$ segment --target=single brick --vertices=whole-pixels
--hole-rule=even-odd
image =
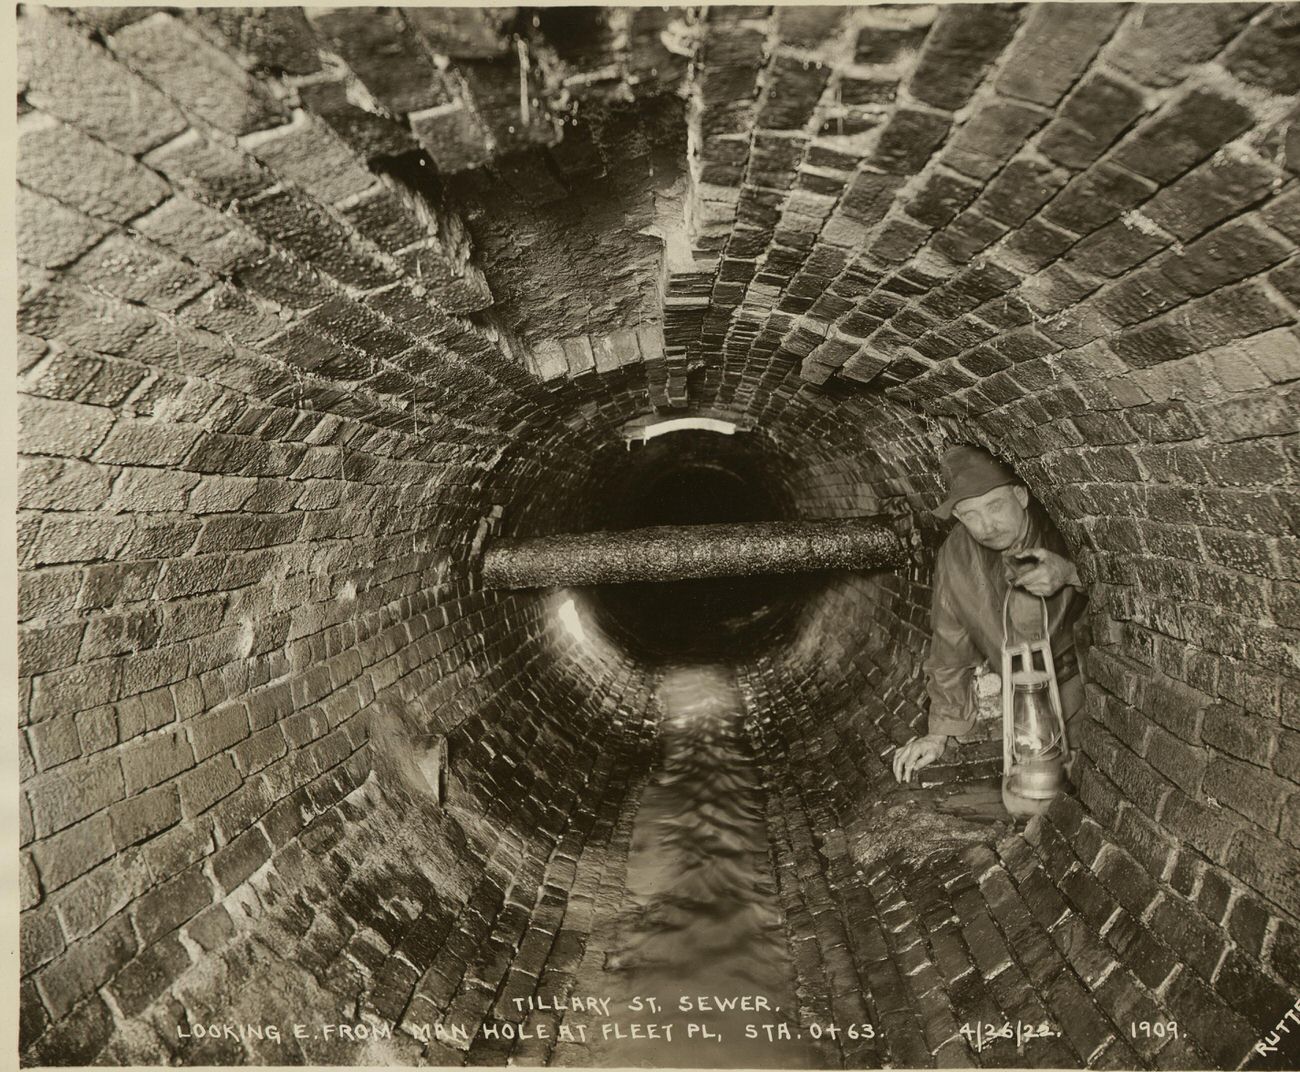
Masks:
[[[238,9],[234,8],[199,8],[188,14],[214,30],[232,46],[237,56],[242,54],[252,60],[254,70],[275,73],[281,72],[298,75],[313,74],[321,69],[318,44],[304,15],[300,10],[285,8]]]
[[[297,192],[278,186],[250,200],[240,200],[235,208],[240,219],[270,242],[276,243],[291,254],[344,284],[370,290],[395,281],[395,275],[362,246],[346,228],[334,220],[318,203]]]
[[[221,336],[226,336],[243,346],[257,346],[281,330],[281,323],[266,309],[243,292],[231,286],[221,284],[206,292],[189,305],[182,313],[187,322],[197,328]],[[244,263],[251,254],[241,247],[235,260]],[[205,265],[212,270],[226,272],[231,266],[214,267],[205,261]]]
[[[262,769],[287,753],[287,748],[283,735],[278,726],[270,726],[265,729],[253,734],[247,741],[239,744],[232,751],[232,756],[237,766],[245,777]]]
[[[336,138],[328,126],[307,112],[296,111],[290,123],[244,137],[241,146],[278,175],[288,179],[327,204],[335,204],[368,191],[376,182],[375,176],[351,150]]]
[[[200,475],[158,468],[139,468],[129,467],[122,469],[114,482],[110,508],[118,511],[133,512],[145,512],[184,511],[187,507],[189,492],[200,482]]]
[[[31,1052],[31,1047],[39,1045],[56,1033],[61,1035],[63,1031],[47,1033],[46,1030],[49,1025],[49,1017],[33,981],[25,980],[20,984],[19,997],[18,1032],[18,1049],[23,1052]],[[111,1028],[111,1016],[105,1008],[105,1016]]]
[[[1296,32],[1297,22],[1294,11],[1282,7],[1269,9],[1240,35],[1224,53],[1221,63],[1239,79],[1278,94],[1294,94],[1300,91],[1300,52],[1296,46]]]
[[[220,802],[213,810],[214,824],[219,835],[226,842],[232,841],[269,811],[274,799],[265,779],[255,778],[246,781],[242,787]]]
[[[1192,972],[1183,970],[1166,989],[1162,1005],[1181,1025],[1188,1024],[1187,1032],[1193,1041],[1221,1067],[1235,1067],[1244,1062],[1260,1035],[1260,1029],[1228,1009],[1222,1000]]]
[[[376,12],[368,10],[339,8],[333,9],[307,10],[306,14],[319,34],[333,44],[367,88],[392,114],[401,115],[446,104],[449,98],[428,54],[405,25],[401,14],[395,9]]]
[[[19,186],[17,193],[17,225],[18,255],[20,259],[43,268],[61,267],[73,261],[112,230],[110,225],[77,212],[48,197]]]
[[[51,350],[47,359],[34,367],[27,369],[20,383],[24,392],[32,395],[63,400],[79,400],[98,372],[103,366],[103,362],[86,354],[67,351],[60,347]]]
[[[114,845],[119,850],[149,838],[179,821],[181,817],[178,790],[174,784],[168,784],[135,795],[112,806],[109,810]]]
[[[1114,161],[1141,175],[1160,183],[1169,182],[1212,153],[1217,148],[1251,127],[1253,118],[1249,110],[1237,101],[1205,89],[1196,88],[1175,99],[1126,138],[1111,155]]]
[[[1292,784],[1263,769],[1223,757],[1216,756],[1210,762],[1205,774],[1204,791],[1221,803],[1263,827],[1267,831],[1275,831],[1279,823],[1283,804],[1293,789]]]
[[[1004,161],[1010,158],[1032,133],[1045,122],[1049,114],[1045,110],[994,97],[976,111],[956,132],[942,154],[945,163],[963,174],[982,180],[992,177]]]
[[[143,160],[149,167],[163,174],[174,185],[187,191],[200,200],[224,208],[241,198],[251,197],[270,188],[274,181],[273,177],[252,158],[241,152],[205,138],[197,130],[190,130],[147,155]]]
[[[77,400],[90,404],[116,408],[121,405],[132,392],[147,377],[148,372],[144,367],[105,357],[97,361],[94,373],[90,382],[77,396]]]
[[[1263,731],[1267,728],[1260,723],[1259,717],[1250,714],[1241,708],[1228,704],[1215,704],[1206,708],[1202,730],[1202,739],[1208,745],[1259,766],[1266,766],[1269,761],[1271,735]]]
[[[931,105],[951,111],[960,107],[971,95],[987,70],[1015,32],[1020,16],[1014,5],[989,4],[977,10],[958,6],[943,9],[927,37],[908,85],[910,95]]]
[[[18,670],[20,676],[28,676],[67,667],[76,662],[83,628],[82,622],[42,628],[20,628],[18,640]]]
[[[887,174],[908,175],[918,172],[946,137],[950,127],[950,120],[943,115],[907,108],[897,109],[882,134],[872,157],[872,164]]]
[[[96,460],[112,464],[137,465],[174,465],[186,456],[194,446],[203,432],[200,428],[154,420],[124,420],[118,422],[100,448]]]
[[[18,621],[28,621],[37,617],[47,617],[56,621],[67,615],[77,604],[77,594],[82,585],[82,570],[74,567],[69,569],[52,569],[26,570],[18,576]]]
[[[1222,929],[1214,926],[1180,898],[1166,897],[1152,914],[1148,924],[1152,932],[1174,951],[1188,968],[1194,970],[1208,981],[1217,966],[1227,944],[1227,938]]]
[[[46,1005],[57,1020],[66,1016],[81,999],[93,992],[131,959],[137,947],[126,916],[119,916],[92,936],[70,946],[59,959],[42,970],[36,977],[37,986]]]
[[[109,237],[79,260],[69,274],[69,278],[111,294],[126,301],[172,314],[215,283],[214,277],[171,256],[147,242],[120,234]]]
[[[126,1016],[138,1016],[191,964],[189,955],[177,937],[168,937],[148,948],[118,973],[107,988],[118,1007]]]
[[[92,1063],[107,1045],[117,1029],[117,1023],[104,1001],[96,994],[78,1006],[65,1018],[56,1024],[34,1041],[31,1054],[35,1063],[53,1065],[82,1065]],[[24,1011],[27,1007],[28,983],[24,988]]]
[[[79,458],[87,458],[105,438],[114,424],[115,416],[111,410],[100,407],[21,395],[19,399],[19,451],[31,455],[48,454]]]
[[[429,266],[431,281],[436,285],[453,278],[456,267],[437,238],[436,225],[427,209],[418,212],[408,197],[396,189],[377,182],[361,197],[340,210],[343,215],[360,233],[390,254],[406,253],[413,246],[420,245],[419,262],[421,267]]]
[[[113,50],[191,113],[229,133],[240,135],[285,121],[286,116],[282,107],[262,86],[231,59],[179,19],[160,11],[113,34]]]
[[[1155,899],[1159,891],[1155,881],[1144,867],[1126,852],[1116,846],[1112,846],[1102,854],[1097,862],[1097,873],[1102,882],[1115,896],[1125,909],[1139,919]]]
[[[112,659],[90,664],[82,664],[47,673],[35,679],[30,704],[31,720],[37,722],[62,714],[90,709],[114,698],[119,694],[122,674],[121,666]]]
[[[201,762],[249,736],[249,721],[247,712],[242,703],[232,703],[189,720],[186,725],[196,758]]]
[[[188,740],[182,732],[175,730],[162,733],[127,746],[121,750],[120,757],[127,793],[132,794],[170,779],[181,772],[194,766],[195,759]]]
[[[170,198],[146,215],[132,221],[132,229],[175,253],[181,254],[212,272],[220,273],[228,271],[241,260],[256,255],[264,246],[257,237],[214,210],[186,196],[179,194]]]
[[[1155,86],[1170,86],[1181,80],[1193,65],[1209,60],[1234,36],[1257,9],[1249,5],[1215,3],[1201,5],[1186,11],[1161,6],[1132,11],[1102,55],[1106,61],[1144,84]]]
[[[23,852],[20,859],[18,881],[18,905],[20,912],[24,912],[39,904],[43,897],[38,873],[30,852]]]
[[[56,914],[52,907],[45,906],[23,914],[20,919],[20,955],[21,971],[25,975],[58,956],[67,946]]]
[[[1086,167],[1098,158],[1147,108],[1145,95],[1140,89],[1100,71],[1093,71],[1073,91],[1062,106],[1059,114],[1044,130],[1038,141],[1038,148],[1044,155],[1060,164],[1076,169]]]
[[[32,551],[28,562],[35,565],[83,562],[112,558],[120,551],[130,534],[131,522],[97,515],[53,514],[45,518],[41,526],[40,537]]]
[[[43,510],[92,511],[103,505],[108,498],[113,474],[111,470],[77,461],[66,461],[58,458],[21,456],[19,460],[18,504],[23,509]]]
[[[1173,836],[1217,862],[1223,862],[1227,859],[1231,844],[1242,822],[1233,812],[1224,809],[1216,803],[1209,805],[1175,790],[1167,798],[1162,816],[1162,824]]]
[[[1143,214],[1181,239],[1186,241],[1223,219],[1267,197],[1272,190],[1277,173],[1252,151],[1235,142],[1157,194],[1143,208]]]
[[[1207,757],[1202,747],[1185,743],[1158,727],[1153,727],[1147,749],[1147,758],[1155,768],[1186,792],[1194,796],[1199,793],[1202,777],[1206,767]]]
[[[47,892],[52,892],[79,877],[112,855],[115,850],[110,833],[109,816],[102,811],[36,844],[33,849],[33,856],[40,874],[42,887]]]
[[[239,786],[241,779],[228,754],[214,756],[180,777],[177,783],[183,813],[188,819],[202,813],[218,800],[232,792]]]
[[[1276,1010],[1277,1018],[1281,1018],[1294,1000],[1285,989],[1259,970],[1258,965],[1236,948],[1230,948],[1222,961],[1213,983],[1215,992],[1240,1014],[1250,1019],[1258,1016],[1260,1012]]]
[[[165,182],[133,160],[69,127],[37,115],[26,120],[20,126],[17,171],[19,181],[32,190],[64,204],[96,220],[122,223],[151,208],[166,197],[168,190]],[[78,224],[79,231],[87,237],[92,232],[93,220]],[[73,236],[62,239],[64,248],[79,240]]]
[[[46,770],[80,757],[83,751],[74,715],[64,714],[32,724],[27,731],[27,737],[37,770]]]
[[[222,947],[237,934],[237,930],[226,908],[219,904],[200,915],[187,927],[187,936],[198,944],[206,952],[212,952]]]
[[[271,857],[271,847],[262,831],[254,826],[212,856],[212,872],[223,889],[227,894],[241,884]]]
[[[763,130],[799,130],[806,124],[817,104],[830,73],[830,68],[819,62],[809,63],[798,57],[777,51],[772,57],[766,69],[765,90],[761,99],[756,125]]]
[[[1293,250],[1288,243],[1278,240],[1247,220],[1235,220],[1218,228],[1161,262],[1160,270],[1179,287],[1194,295],[1200,295],[1263,271],[1285,259]]]
[[[124,796],[124,783],[121,769],[117,756],[91,757],[83,763],[50,772],[28,786],[27,791],[37,836],[43,838],[95,813]]]
[[[196,821],[179,824],[158,835],[141,846],[140,854],[147,864],[150,874],[154,881],[161,881],[178,873],[209,855],[213,848],[213,837],[210,821],[201,818]]]
[[[1086,234],[1101,227],[1147,199],[1154,190],[1154,186],[1143,179],[1104,161],[1073,179],[1050,203],[1043,214],[1048,222],[1080,234]]]
[[[213,903],[214,891],[212,885],[199,867],[194,867],[157,887],[137,900],[132,909],[136,930],[142,942],[147,945],[179,927]]]
[[[38,7],[24,8],[18,21],[20,68],[27,79],[26,100],[32,105],[77,126],[129,154],[136,155],[157,145],[186,128],[185,119],[159,91],[130,72],[103,48],[95,44],[56,15]],[[81,181],[94,175],[94,164],[82,159],[73,174]]]
[[[986,186],[976,205],[977,210],[992,219],[1011,226],[1019,226],[1025,222],[1062,189],[1069,179],[1069,174],[1045,161],[1026,157],[1015,159],[993,180]]]
[[[1127,10],[1122,4],[1091,3],[1084,7],[1038,7],[1031,11],[1020,34],[1008,50],[996,82],[996,90],[1005,96],[1027,100],[1048,107],[1054,106],[1084,71],[1097,51],[1110,35]]]

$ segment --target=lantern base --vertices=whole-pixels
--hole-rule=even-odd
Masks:
[[[1041,814],[1064,789],[1066,784],[1060,754],[1049,757],[1025,761],[1015,764],[1002,780],[1002,793],[1004,805],[1012,816],[1029,816]]]
[[[1008,814],[1015,818],[1030,818],[1046,811],[1054,798],[1036,799],[1022,796],[1012,791],[1008,785],[1009,778],[1003,777],[1002,782],[1002,799],[1003,805]]]

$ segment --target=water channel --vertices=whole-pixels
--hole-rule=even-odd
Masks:
[[[602,1066],[748,1067],[813,1068],[822,1064],[810,1041],[799,1039],[790,956],[782,924],[763,813],[763,790],[742,721],[744,708],[731,671],[724,666],[684,665],[666,669],[659,689],[661,758],[640,800],[629,851],[626,893],[615,940],[595,978],[583,980],[582,991],[610,995],[612,1009],[624,1009],[640,998],[642,1014],[621,1014],[624,1020],[672,1026],[671,1037],[603,1039],[597,1026],[582,1062]],[[788,1027],[789,1041],[770,1042],[764,1024]]]

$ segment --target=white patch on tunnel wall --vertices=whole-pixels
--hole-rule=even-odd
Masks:
[[[608,638],[591,613],[588,599],[583,591],[565,587],[549,589],[544,596],[544,615],[548,634],[553,644],[567,657],[574,669],[588,678],[622,662],[620,651]]]
[[[558,608],[557,615],[561,624],[575,641],[582,643],[586,638],[582,621],[576,607],[575,600],[571,597],[562,602]]]
[[[645,442],[658,436],[674,432],[689,430],[707,431],[731,436],[739,429],[734,421],[703,417],[684,417],[669,419],[648,424],[625,425],[623,431],[624,438],[628,445],[634,442]]]

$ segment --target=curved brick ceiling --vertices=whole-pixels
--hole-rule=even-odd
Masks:
[[[184,1027],[317,1009],[397,1026],[393,1039],[362,1048],[304,1042],[295,1061],[464,1061],[465,1048],[424,1043],[403,1024],[484,1019],[530,987],[563,984],[603,947],[593,908],[618,884],[621,826],[653,759],[655,674],[613,644],[583,652],[564,637],[544,596],[483,592],[475,565],[487,538],[599,526],[634,475],[620,431],[627,421],[688,415],[734,420],[791,514],[885,514],[916,550],[908,571],[829,580],[802,609],[783,646],[736,668],[772,787],[767,820],[806,1015],[864,1017],[884,1027],[879,1043],[833,1046],[832,1063],[922,1065],[972,1061],[955,1027],[969,1018],[1055,1019],[1069,1031],[1024,1058],[1040,1066],[1237,1067],[1283,1014],[1300,982],[1295,437],[1300,214],[1295,6],[991,5],[684,9],[24,9],[19,16],[20,709],[24,1061],[282,1062],[265,1040],[195,1039]],[[1009,460],[1061,524],[1089,588],[1093,639],[1079,793],[1020,835],[963,847],[941,837],[932,858],[902,866],[872,841],[890,823],[913,843],[935,832],[892,804],[882,756],[923,724],[920,676],[934,547],[937,453],[952,441],[981,441]],[[435,808],[422,755],[442,735],[450,742],[457,797]],[[1182,1038],[1132,1038],[1125,1025],[1157,1016],[1181,1021]],[[468,1060],[547,1059],[550,1050],[475,1045]],[[987,775],[993,751],[977,749],[952,779]]]

